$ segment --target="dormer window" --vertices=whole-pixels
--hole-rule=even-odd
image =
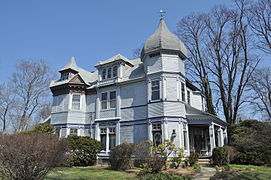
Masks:
[[[110,66],[107,71],[107,77],[109,80],[112,76],[112,68]]]
[[[103,80],[117,77],[118,75],[118,66],[116,65],[114,66],[112,66],[102,69],[101,78]]]
[[[106,79],[106,69],[103,69],[102,72],[102,80]]]
[[[119,67],[115,66],[113,68],[113,77],[117,77],[117,72],[118,68]]]
[[[63,81],[63,80],[67,80],[69,77],[69,73],[62,73],[61,76],[60,80]]]

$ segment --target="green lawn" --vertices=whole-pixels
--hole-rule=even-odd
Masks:
[[[134,174],[130,174],[125,172],[109,170],[105,169],[91,168],[57,168],[46,176],[45,180],[135,180],[137,179]]]
[[[250,171],[242,173],[241,175],[235,177],[233,180],[271,180],[271,168],[259,166],[245,165],[231,165],[231,167],[242,168],[249,169]]]

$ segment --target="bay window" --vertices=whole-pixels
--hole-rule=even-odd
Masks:
[[[158,80],[154,80],[156,81],[152,81],[151,84],[151,100],[159,100],[160,98],[160,81]]]
[[[72,99],[72,109],[75,110],[80,110],[80,98],[81,98],[80,94],[73,94]]]

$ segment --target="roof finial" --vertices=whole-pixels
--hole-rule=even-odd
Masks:
[[[161,9],[159,12],[160,14],[160,19],[164,19],[163,18],[165,14],[167,12]]]

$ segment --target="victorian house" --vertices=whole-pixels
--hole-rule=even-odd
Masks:
[[[178,146],[184,148],[187,155],[192,152],[197,152],[204,156],[210,156],[213,148],[217,146],[223,146],[227,138],[226,127],[226,123],[217,117],[205,112],[205,99],[200,90],[186,79],[184,62],[187,57],[187,50],[185,46],[178,38],[178,37],[169,31],[163,19],[161,19],[155,32],[147,39],[142,50],[140,58],[134,59],[130,59],[118,54],[104,61],[100,61],[95,65],[96,71],[90,72],[77,66],[74,58],[72,57],[66,66],[59,70],[61,77],[50,84],[50,88],[53,94],[53,104],[50,122],[61,137],[65,137],[73,135],[80,136],[89,136],[96,139],[104,144],[104,148],[100,155],[108,155],[111,148],[124,142],[132,143],[150,140],[156,145],[163,142],[166,138],[172,141]]]

